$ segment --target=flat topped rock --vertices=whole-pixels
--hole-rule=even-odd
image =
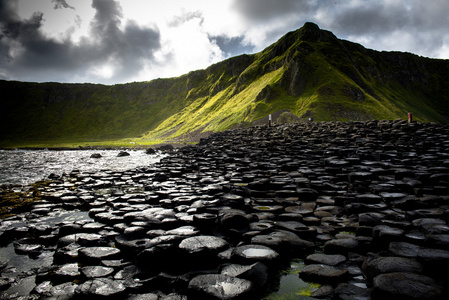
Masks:
[[[393,254],[397,256],[413,258],[416,258],[421,248],[419,245],[403,242],[391,242],[389,246],[389,251]]]
[[[86,296],[91,297],[95,296],[104,297],[117,297],[125,292],[126,288],[122,281],[114,280],[107,278],[101,278],[97,279],[91,280],[85,282],[77,287],[74,294],[81,296]]]
[[[71,234],[60,238],[58,242],[59,247],[60,246],[64,246],[68,245],[72,243],[78,243],[79,245],[86,246],[93,245],[101,241],[102,237],[101,235],[93,233],[78,233],[76,234]]]
[[[334,266],[342,262],[346,261],[346,257],[345,256],[336,254],[337,255],[317,254],[312,254],[306,257],[306,262],[310,264],[323,264],[331,266]]]
[[[98,266],[86,266],[81,269],[82,272],[85,277],[90,279],[94,278],[105,277],[113,273],[114,272],[114,268],[110,267]]]
[[[357,239],[353,238],[345,238],[341,239],[337,239],[331,240],[325,243],[324,248],[324,252],[327,254],[346,254],[351,251],[352,251],[358,247],[359,243]]]
[[[228,242],[221,238],[213,236],[195,236],[191,237],[182,240],[178,247],[190,253],[198,253],[207,250],[211,251],[213,250],[218,252],[228,246]]]
[[[269,276],[268,273],[268,268],[262,263],[258,262],[251,265],[230,264],[226,266],[221,270],[221,274],[226,275],[233,277],[236,277],[249,280],[258,287],[263,287],[267,282]]]
[[[43,245],[35,244],[24,244],[16,242],[17,243],[14,243],[15,252],[18,254],[39,254],[43,247],[41,246]]]
[[[118,255],[121,251],[119,249],[111,247],[86,247],[88,248],[83,248],[78,251],[79,256],[80,260],[95,261],[97,261],[105,259],[112,259]]]
[[[199,231],[196,227],[192,226],[184,226],[171,230],[170,230],[165,233],[169,235],[188,236],[193,236],[199,233]]]
[[[436,284],[432,278],[426,276],[413,273],[403,272],[394,272],[396,273],[381,274],[373,279],[373,288],[374,286],[373,294],[377,297],[385,297],[389,298],[393,297],[403,299],[438,299],[442,294],[442,287]]]
[[[55,275],[59,276],[70,277],[75,277],[80,275],[81,274],[79,268],[78,263],[70,263],[62,266],[55,270]]]
[[[251,281],[221,274],[210,274],[206,275],[200,275],[193,278],[189,283],[189,288],[200,297],[206,297],[216,299],[234,299],[242,296],[250,292],[253,286]]]
[[[308,265],[303,268],[300,273],[300,277],[304,279],[309,280],[313,282],[328,283],[332,283],[341,282],[347,279],[349,275],[348,270],[344,270],[331,266],[320,264],[311,264],[313,265]]]
[[[294,232],[301,232],[307,229],[307,227],[302,223],[295,221],[279,221],[275,224],[278,228],[282,229],[287,230]]]
[[[278,258],[279,254],[275,251],[268,247],[261,245],[252,244],[250,245],[245,245],[235,248],[231,256],[240,259],[238,260],[249,261],[272,261]]]
[[[277,250],[280,248],[288,248],[291,250],[298,249],[311,249],[315,247],[315,243],[302,239],[292,232],[284,230],[278,230],[266,235],[256,235],[251,239],[251,243],[254,244],[265,245],[263,246],[271,247]]]
[[[379,257],[367,261],[365,265],[366,275],[370,278],[374,277],[381,274],[399,272],[404,272],[421,273],[423,270],[422,264],[413,259],[402,257]]]

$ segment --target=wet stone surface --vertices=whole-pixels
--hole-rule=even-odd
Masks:
[[[4,217],[0,222],[0,299],[79,299],[84,297],[110,299],[264,299],[280,283],[279,274],[295,258],[304,259],[305,267],[296,275],[303,280],[319,284],[310,293],[313,297],[329,299],[445,299],[449,298],[449,151],[449,126],[430,123],[409,123],[398,121],[300,123],[268,127],[262,126],[216,133],[196,145],[178,149],[154,165],[123,171],[73,172],[52,178],[48,184],[35,186],[19,193],[20,187],[1,189]],[[25,206],[15,207],[11,199],[16,195],[28,200]]]

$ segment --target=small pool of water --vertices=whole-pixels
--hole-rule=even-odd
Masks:
[[[319,286],[318,284],[310,283],[304,281],[299,277],[299,273],[304,266],[303,260],[296,259],[291,262],[290,268],[283,271],[281,276],[278,290],[272,293],[263,299],[270,300],[288,300],[299,299],[303,300],[310,299],[317,299],[310,296],[311,292],[317,289]]]

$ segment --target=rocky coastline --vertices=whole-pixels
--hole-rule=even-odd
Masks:
[[[63,176],[53,176],[51,182],[34,187],[32,194],[39,201],[29,202],[25,209],[15,209],[11,206],[9,215],[0,220],[0,240],[4,248],[13,245],[15,256],[38,260],[46,257],[44,264],[20,271],[7,261],[0,261],[0,299],[79,299],[83,297],[97,297],[109,299],[264,299],[279,283],[279,273],[294,258],[304,258],[305,266],[298,275],[303,280],[320,284],[309,293],[312,298],[337,299],[447,299],[449,295],[447,271],[449,260],[449,126],[435,123],[413,123],[398,120],[359,122],[309,122],[231,130],[212,134],[195,145],[178,149],[155,165],[119,172],[82,173],[75,170]],[[76,219],[57,219],[62,215]],[[2,200],[12,195],[1,193]]]

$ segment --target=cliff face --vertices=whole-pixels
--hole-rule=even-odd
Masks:
[[[300,118],[312,117],[316,120],[352,120],[405,118],[408,112],[413,112],[415,120],[426,121],[449,122],[449,97],[446,92],[449,87],[449,61],[425,58],[409,53],[373,51],[353,42],[340,40],[329,31],[321,30],[316,24],[306,23],[303,27],[286,35],[260,53],[235,57],[213,65],[206,69],[192,72],[181,77],[110,86],[87,84],[34,83],[0,81],[1,103],[1,122],[0,146],[16,145],[37,142],[112,140],[130,138],[145,140],[175,138],[183,138],[193,132],[212,131],[247,125],[267,117],[267,114],[282,115],[278,112],[287,112]]]

